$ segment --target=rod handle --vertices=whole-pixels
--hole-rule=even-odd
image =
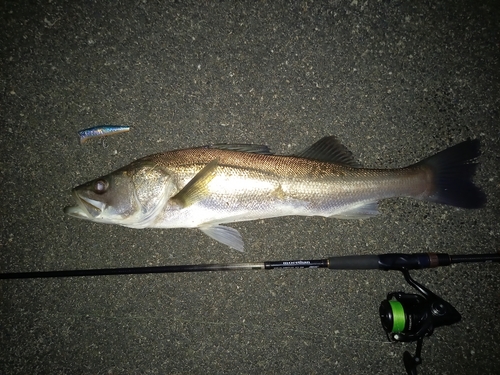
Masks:
[[[379,269],[379,255],[353,255],[351,256],[337,256],[328,258],[328,269],[335,269],[352,270],[356,269],[360,270],[373,269]]]
[[[362,270],[370,269],[387,270],[411,270],[428,268],[442,266],[447,266],[451,264],[451,257],[447,254],[421,253],[412,254],[392,253],[377,255],[360,255],[333,257],[328,258],[328,269],[340,269],[351,270],[355,269]]]

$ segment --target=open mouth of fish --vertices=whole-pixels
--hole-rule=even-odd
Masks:
[[[69,206],[64,208],[64,212],[69,215],[77,218],[84,219],[90,219],[98,217],[101,213],[104,205],[102,202],[85,197],[80,196],[76,191],[73,191],[73,197],[75,198],[77,205],[73,206]]]

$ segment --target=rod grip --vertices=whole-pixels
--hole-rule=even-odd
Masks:
[[[379,269],[384,270],[412,270],[448,266],[451,264],[451,259],[448,254],[440,253],[416,253],[412,254],[392,253],[384,254],[379,255]]]
[[[355,269],[364,270],[368,269],[391,270],[409,270],[429,268],[441,266],[447,266],[451,264],[451,257],[447,254],[419,253],[412,254],[392,253],[387,254],[373,255],[346,256],[334,257],[328,258],[328,269],[340,269],[351,270]]]
[[[337,269],[352,270],[357,269],[361,270],[368,269],[380,269],[379,264],[379,255],[355,255],[351,256],[344,256],[328,257],[328,269]]]

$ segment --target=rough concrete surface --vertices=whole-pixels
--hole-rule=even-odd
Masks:
[[[44,1],[2,1],[0,167],[1,215],[0,272],[181,264],[251,262],[284,259],[320,259],[328,256],[396,252],[488,253],[498,251],[500,234],[499,126],[500,16],[498,1],[273,1],[222,2],[150,1]],[[399,273],[374,271],[279,270],[0,281],[0,374],[403,374],[402,352],[415,350],[415,344],[388,343],[380,324],[377,307],[389,291],[412,291]],[[65,216],[61,209],[72,202],[71,188],[146,155],[171,149],[223,142],[266,144],[279,154],[298,151],[325,135],[336,135],[365,167],[395,167],[408,165],[467,138],[480,138],[483,152],[475,181],[489,197],[485,208],[466,210],[400,198],[380,202],[381,216],[365,221],[291,217],[233,224],[245,237],[246,253],[234,252],[195,230],[136,230],[82,221]],[[461,323],[439,329],[423,343],[421,374],[492,374],[499,368],[498,344],[500,337],[500,266],[496,264],[467,264],[413,272],[413,276],[453,304],[463,314]],[[131,132],[78,145],[77,130],[100,124],[132,125]]]

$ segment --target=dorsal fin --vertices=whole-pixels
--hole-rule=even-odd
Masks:
[[[321,139],[308,148],[299,153],[294,155],[295,156],[325,162],[340,164],[351,167],[359,167],[359,163],[355,162],[350,151],[333,136],[328,136]]]
[[[274,154],[270,150],[268,146],[264,145],[244,144],[214,144],[212,145],[204,146],[205,148],[218,149],[235,151],[252,153],[259,154],[270,155]]]

